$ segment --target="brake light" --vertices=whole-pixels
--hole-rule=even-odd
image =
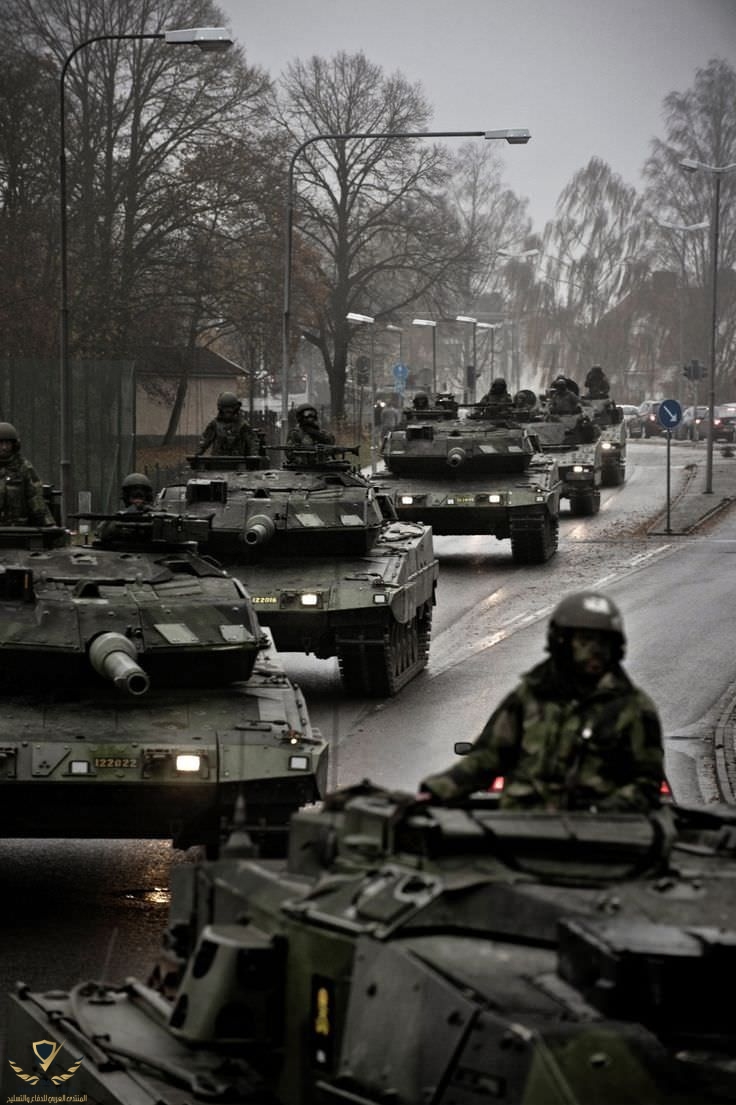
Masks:
[[[491,786],[487,789],[492,793],[499,793],[503,791],[504,787],[504,777],[499,776],[493,779]]]
[[[660,795],[663,797],[671,797],[672,793],[668,783],[666,780],[662,780],[660,787]]]

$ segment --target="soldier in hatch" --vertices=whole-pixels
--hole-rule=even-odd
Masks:
[[[224,392],[219,396],[217,417],[209,422],[202,434],[197,452],[198,457],[209,450],[213,456],[254,456],[260,453],[260,443],[257,435],[246,421],[241,412],[241,401],[234,393]]]
[[[478,405],[481,417],[500,418],[510,417],[514,410],[512,397],[508,391],[506,380],[502,377],[498,377],[492,381],[489,392],[480,399]]]
[[[585,380],[586,396],[589,398],[608,398],[610,393],[610,384],[607,376],[600,365],[593,365],[587,375]]]
[[[320,428],[318,418],[318,412],[313,405],[307,403],[299,405],[295,412],[296,426],[288,433],[286,445],[309,449],[321,445],[330,445],[336,442],[333,434]],[[286,456],[289,460],[293,454],[287,450]]]
[[[121,497],[123,505],[119,520],[113,519],[101,523],[97,528],[95,535],[98,540],[103,541],[126,536],[130,537],[135,535],[135,531],[126,522],[126,516],[134,516],[129,520],[134,521],[136,516],[146,515],[152,511],[154,497],[153,486],[147,476],[142,473],[134,472],[127,475],[123,480],[121,486]]]
[[[552,383],[550,391],[549,410],[551,414],[558,415],[581,413],[581,407],[577,395],[572,391],[565,377],[559,377]]]
[[[44,498],[42,484],[32,465],[20,452],[20,440],[16,428],[8,422],[0,422],[0,524],[15,526],[39,526],[54,525],[54,520]]]
[[[574,810],[645,812],[658,806],[663,773],[663,749],[659,716],[650,698],[633,684],[620,664],[626,647],[621,614],[608,596],[592,591],[568,595],[553,611],[548,628],[547,647],[550,657],[526,673],[491,715],[470,752],[448,770],[423,780],[419,797],[452,800],[491,785],[496,775],[505,777],[500,807],[509,809]]]

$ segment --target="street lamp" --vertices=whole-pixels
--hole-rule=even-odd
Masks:
[[[714,177],[713,210],[711,224],[712,293],[711,312],[710,343],[709,400],[709,421],[707,439],[705,494],[713,494],[713,456],[715,405],[717,316],[717,289],[720,200],[720,178],[736,169],[736,162],[723,166],[712,166],[693,159],[681,159],[680,166],[688,172],[704,171]]]
[[[375,317],[352,312],[345,315],[347,321],[371,326],[371,349],[369,373],[369,389],[371,398],[370,411],[370,455],[371,473],[375,474],[376,470],[375,411],[376,396],[375,389],[375,347],[373,326],[375,322]]]
[[[288,417],[288,387],[289,341],[291,301],[291,278],[293,247],[294,198],[294,177],[296,161],[305,149],[312,144],[323,141],[374,139],[430,139],[446,137],[479,137],[488,140],[504,140],[511,144],[526,144],[531,136],[527,129],[507,129],[491,131],[434,131],[321,133],[310,136],[297,147],[290,160],[287,174],[284,265],[284,298],[282,324],[282,420],[281,437],[285,441]]]
[[[432,382],[433,394],[436,395],[437,391],[437,353],[436,336],[437,322],[433,320],[416,318],[412,320],[412,325],[419,326],[432,327]]]
[[[201,27],[148,33],[121,34],[113,33],[94,36],[76,45],[65,57],[59,79],[59,192],[60,264],[60,450],[61,520],[64,525],[71,502],[71,472],[73,447],[71,397],[71,374],[69,356],[68,254],[67,182],[66,145],[65,81],[69,65],[79,51],[94,43],[113,40],[140,40],[159,39],[170,45],[194,45],[204,52],[219,52],[228,49],[233,42],[226,29],[219,27]]]

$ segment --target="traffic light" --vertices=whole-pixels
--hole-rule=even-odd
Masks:
[[[683,369],[683,373],[685,377],[692,381],[696,381],[705,378],[706,374],[706,368],[698,359],[692,359]]]

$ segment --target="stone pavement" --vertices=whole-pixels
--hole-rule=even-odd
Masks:
[[[668,531],[666,508],[655,520],[649,528],[649,534],[658,536],[665,534],[686,535],[694,532],[707,521],[711,520],[736,501],[736,447],[716,444],[713,449],[712,493],[705,493],[707,460],[706,443],[672,443],[671,464],[685,464],[684,475],[680,481],[673,477],[671,493]]]

